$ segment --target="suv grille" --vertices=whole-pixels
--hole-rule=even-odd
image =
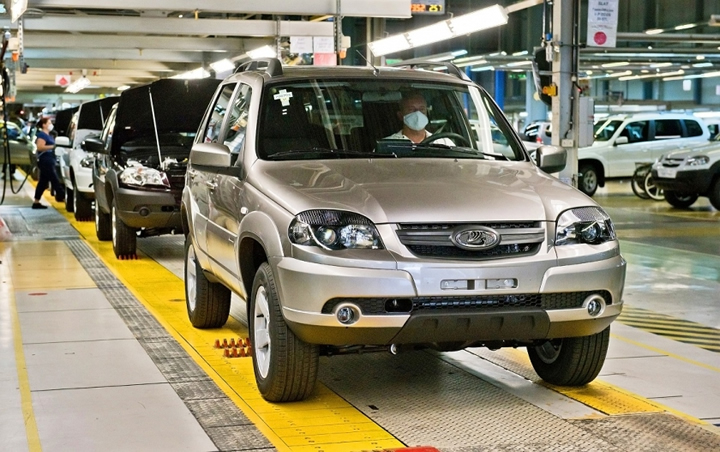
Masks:
[[[332,313],[336,306],[343,303],[350,303],[358,306],[364,315],[379,315],[433,310],[442,311],[482,311],[503,308],[537,308],[548,310],[580,308],[583,302],[588,296],[597,293],[603,297],[609,305],[613,303],[610,293],[606,291],[587,291],[585,292],[553,293],[547,294],[480,295],[472,296],[443,296],[421,297],[402,299],[376,298],[337,298],[329,300],[323,307],[322,313],[327,314]]]
[[[676,168],[680,166],[683,162],[685,158],[666,158],[662,160],[662,166],[672,168]]]
[[[488,259],[508,257],[514,257],[535,254],[545,239],[545,230],[538,222],[520,222],[516,223],[490,223],[468,224],[400,224],[397,231],[398,239],[414,256],[423,257],[449,258],[470,260],[477,259]],[[466,228],[472,226],[480,226],[496,230],[501,238],[498,246],[484,250],[468,250],[457,247],[451,239],[455,231]]]

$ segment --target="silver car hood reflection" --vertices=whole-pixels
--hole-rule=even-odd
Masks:
[[[292,214],[311,209],[332,209],[350,211],[364,215],[377,224],[388,223],[473,222],[506,221],[555,221],[559,213],[569,208],[596,204],[579,191],[543,173],[530,163],[475,160],[433,159],[346,159],[341,160],[286,161],[282,162],[257,161],[249,182]]]

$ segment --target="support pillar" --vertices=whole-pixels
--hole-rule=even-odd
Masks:
[[[500,109],[504,110],[504,105],[506,86],[506,76],[505,71],[496,70],[494,73],[494,94],[495,100],[498,105]]]

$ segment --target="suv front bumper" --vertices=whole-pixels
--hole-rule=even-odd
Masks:
[[[280,258],[274,264],[285,320],[296,335],[305,342],[330,345],[375,345],[487,341],[509,341],[526,342],[543,339],[582,336],[598,333],[607,327],[621,312],[626,263],[619,254],[603,260],[564,266],[552,266],[541,271],[538,278],[531,276],[538,273],[538,265],[525,264],[501,268],[504,275],[521,275],[532,274],[529,278],[518,277],[517,287],[510,289],[449,291],[441,289],[441,281],[458,281],[458,275],[467,280],[480,281],[497,277],[497,269],[464,267],[434,267],[427,263],[403,270],[347,268],[307,262],[291,258]],[[373,302],[382,304],[389,300],[402,300],[409,308],[404,312],[367,313],[367,305]],[[335,312],[342,305],[356,305],[360,315],[356,322],[350,325],[341,324]],[[568,298],[574,301],[569,305],[546,306],[544,301],[536,305],[520,303],[516,307],[513,300],[531,298],[543,299]],[[587,304],[592,294],[601,294],[605,302],[602,311],[593,317],[588,313]]]
[[[685,194],[703,194],[707,193],[711,185],[713,178],[713,173],[709,170],[677,171],[675,178],[663,178],[659,177],[657,169],[652,169],[652,176],[655,183],[658,187],[664,190]]]
[[[124,224],[132,228],[169,228],[173,229],[181,227],[180,207],[180,191],[147,191],[118,187],[114,194],[118,209],[117,214]]]

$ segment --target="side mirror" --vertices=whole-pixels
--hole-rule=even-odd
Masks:
[[[94,137],[87,137],[83,142],[81,147],[84,151],[91,153],[106,154],[110,153],[106,149],[104,142],[98,138]]]
[[[55,139],[55,142],[56,146],[63,147],[70,147],[71,145],[69,137],[61,136]]]
[[[230,149],[225,145],[217,143],[200,143],[193,146],[191,150],[189,160],[191,165],[198,165],[222,167],[229,167],[231,164],[231,156]]]
[[[621,136],[617,137],[614,143],[615,146],[623,144],[628,144],[629,142],[629,141],[628,137],[624,136]]]
[[[557,173],[565,168],[567,159],[567,151],[564,149],[548,145],[538,147],[535,156],[538,167],[543,171],[547,173]]]

